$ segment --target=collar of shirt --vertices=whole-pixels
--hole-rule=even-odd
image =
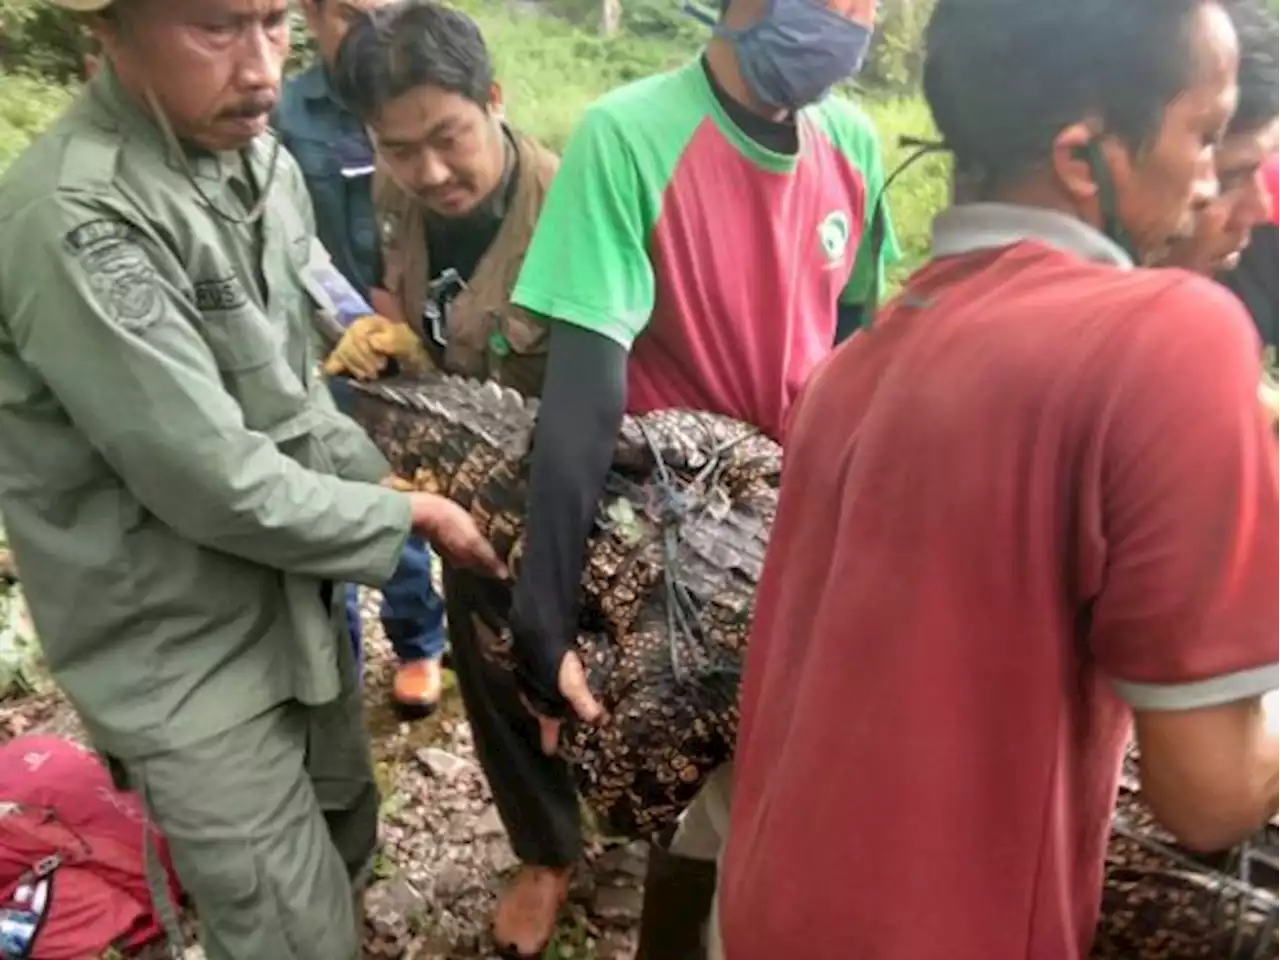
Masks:
[[[88,85],[89,96],[102,107],[107,119],[103,125],[115,132],[125,133],[152,145],[165,156],[167,165],[182,173],[184,166],[175,151],[180,148],[169,142],[156,122],[131,93],[124,88],[108,61],[102,65]],[[256,138],[243,152],[229,151],[216,153],[185,146],[186,163],[194,177],[219,186],[230,186],[243,196],[256,194],[256,184],[263,183],[270,161],[271,147],[269,134]]]
[[[732,98],[715,77],[704,53],[700,58],[700,64],[712,92],[731,121],[748,137],[767,149],[784,154],[796,153],[799,148],[799,137],[794,113],[779,121],[771,120],[755,113]]]
[[[1133,267],[1133,261],[1124,250],[1101,232],[1080,220],[1050,209],[999,203],[969,203],[955,206],[938,215],[933,222],[932,256],[938,258],[1006,247],[1025,240],[1034,240],[1093,262],[1109,264],[1125,269]]]

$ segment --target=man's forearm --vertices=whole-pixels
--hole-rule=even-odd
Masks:
[[[1159,822],[1187,847],[1209,853],[1229,848],[1252,834],[1277,813],[1278,754],[1280,745],[1274,735],[1267,732],[1261,697],[1234,703],[1183,711],[1140,711],[1135,714],[1142,796]]]
[[[576,633],[577,604],[585,550],[625,408],[627,351],[604,336],[566,323],[553,324],[547,375],[533,441],[526,545],[513,598],[511,621],[516,640],[517,665],[523,686],[537,708],[551,714],[560,713],[556,679],[559,665]]]

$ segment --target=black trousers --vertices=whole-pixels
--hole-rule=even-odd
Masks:
[[[443,574],[445,603],[453,665],[473,734],[479,762],[487,778],[514,853],[525,864],[552,867],[569,866],[580,858],[582,847],[579,799],[571,771],[562,759],[547,756],[541,751],[538,723],[522,704],[513,673],[485,659],[481,645],[493,642],[509,606],[509,587],[444,565]]]

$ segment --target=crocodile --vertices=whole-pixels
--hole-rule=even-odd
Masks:
[[[607,724],[564,724],[560,747],[592,812],[615,836],[656,837],[673,824],[710,772],[730,757],[738,729],[737,694],[743,656],[768,535],[776,510],[782,450],[776,443],[743,422],[708,413],[668,410],[624,419],[586,553],[576,642],[591,688],[608,713]],[[538,402],[496,384],[436,373],[425,378],[351,382],[355,395],[354,415],[400,477],[417,489],[447,496],[465,508],[516,576],[523,550],[530,449]],[[510,631],[503,631],[502,641],[483,650],[486,657],[512,669]]]
[[[1276,957],[1280,946],[1280,911],[1277,894],[1280,829],[1274,819],[1246,842],[1224,853],[1207,855],[1180,848],[1175,839],[1160,827],[1142,799],[1138,777],[1137,748],[1132,744],[1126,755],[1105,869],[1100,921],[1089,960],[1259,960]]]

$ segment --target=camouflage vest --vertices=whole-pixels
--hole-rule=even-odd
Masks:
[[[548,333],[545,322],[509,302],[547,190],[559,163],[558,157],[532,139],[517,133],[514,137],[518,158],[517,180],[511,204],[495,238],[463,290],[452,301],[449,312],[447,345],[442,349],[422,326],[429,282],[433,275],[426,243],[423,206],[397,186],[380,169],[375,178],[375,201],[381,226],[386,286],[438,365],[449,372],[482,379],[493,379],[530,397],[540,394],[546,363]]]

